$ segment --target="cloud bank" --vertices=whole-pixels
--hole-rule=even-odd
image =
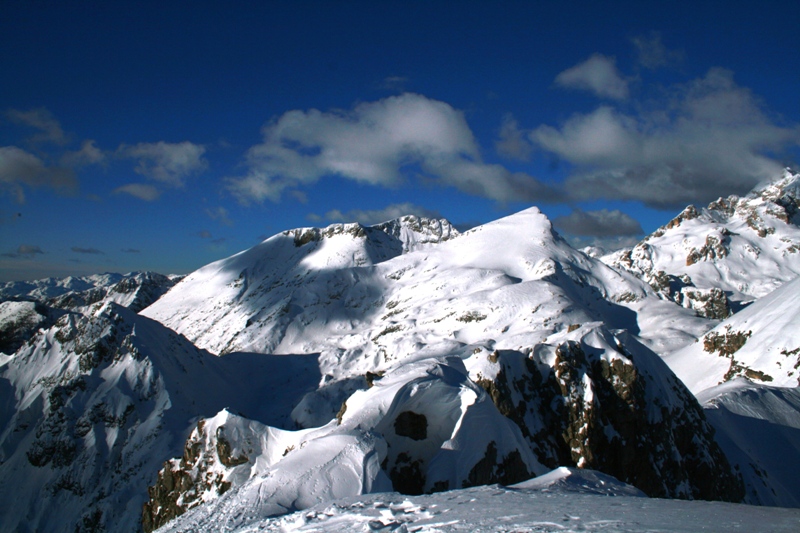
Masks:
[[[371,225],[399,218],[408,215],[415,215],[420,217],[433,218],[441,218],[441,216],[437,211],[431,210],[411,203],[407,203],[391,204],[381,209],[369,210],[356,209],[345,212],[338,210],[333,210],[329,211],[322,217],[312,215],[308,216],[311,220],[317,222],[322,220],[326,220],[332,222],[358,222],[364,225]]]
[[[664,98],[660,102],[636,103],[634,112],[610,105],[602,105],[590,113],[573,115],[559,127],[541,125],[530,132],[529,140],[539,148],[571,164],[573,170],[565,185],[573,200],[606,199],[638,200],[651,207],[672,209],[682,207],[689,203],[714,201],[721,191],[742,195],[758,183],[778,176],[784,166],[776,155],[786,148],[800,143],[800,128],[795,125],[782,125],[765,111],[760,101],[747,89],[736,84],[731,71],[714,67],[703,77],[685,84],[669,87]]]
[[[556,217],[552,223],[560,230],[575,236],[590,237],[610,237],[642,235],[644,232],[639,222],[628,215],[618,210],[610,210],[604,209],[593,211],[586,211],[576,208],[567,216]]]
[[[420,95],[408,93],[374,102],[361,103],[349,111],[289,111],[263,127],[264,142],[253,147],[247,153],[247,174],[227,179],[229,190],[243,203],[266,200],[278,201],[284,193],[298,187],[310,185],[325,176],[334,175],[361,183],[394,188],[408,180],[410,174],[417,178],[456,188],[466,193],[502,201],[517,200],[547,202],[560,197],[558,192],[525,173],[512,173],[502,166],[482,162],[478,146],[463,114],[444,102],[429,99]]]

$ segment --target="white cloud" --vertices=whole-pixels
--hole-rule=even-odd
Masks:
[[[284,192],[293,188],[314,183],[325,175],[335,175],[365,184],[384,186],[396,186],[404,182],[408,170],[421,171],[421,177],[468,192],[501,201],[516,200],[548,200],[553,191],[526,174],[513,174],[500,166],[483,164],[479,149],[462,113],[443,102],[428,99],[420,95],[406,93],[378,101],[358,104],[352,111],[289,111],[263,128],[264,142],[251,148],[247,153],[248,172],[245,176],[228,178],[229,189],[242,202],[270,200],[278,201]]]
[[[638,63],[642,66],[649,69],[654,69],[676,63],[682,59],[683,55],[681,51],[668,50],[661,41],[661,36],[659,32],[650,32],[649,36],[637,36],[631,39],[637,51],[638,59]]]
[[[7,111],[6,115],[12,122],[30,127],[38,130],[41,132],[29,139],[34,142],[51,142],[58,145],[63,145],[67,143],[68,139],[60,124],[50,112],[44,108],[39,108],[26,111],[14,110],[14,109]]]
[[[643,230],[639,222],[621,211],[604,209],[593,211],[586,211],[576,208],[567,216],[556,217],[553,222],[558,229],[575,236],[609,237],[643,235]]]
[[[498,154],[512,159],[516,159],[524,161],[529,159],[533,148],[528,140],[524,131],[520,129],[517,121],[508,113],[504,118],[499,133],[499,139],[495,141],[495,148]]]
[[[558,74],[555,80],[556,84],[568,88],[593,91],[598,97],[620,100],[626,99],[629,95],[628,84],[617,70],[615,58],[598,54],[594,54],[587,60]]]
[[[173,187],[183,187],[185,178],[191,175],[201,173],[209,166],[203,156],[206,150],[204,146],[185,141],[180,143],[168,143],[161,141],[156,143],[140,143],[132,146],[126,145],[119,146],[118,155],[122,157],[136,159],[138,163],[135,171],[139,174]]]
[[[420,217],[433,218],[441,218],[438,212],[410,203],[401,203],[399,204],[392,204],[381,209],[373,210],[365,210],[357,209],[344,212],[337,210],[328,211],[324,216],[325,220],[336,222],[358,222],[364,225],[371,225],[386,221],[396,219],[408,215],[415,215]],[[309,219],[315,221],[320,221],[322,217],[311,215]]]
[[[83,140],[80,150],[66,152],[61,158],[61,164],[70,167],[81,167],[94,164],[103,164],[107,159],[106,153],[99,149],[95,144],[95,140]]]
[[[137,183],[133,183],[116,188],[113,193],[117,194],[122,193],[130,195],[145,201],[153,201],[159,198],[161,193],[156,187],[148,184]]]
[[[40,158],[24,150],[14,146],[0,147],[0,185],[14,195],[19,203],[25,203],[25,192],[22,186],[35,187],[47,187],[68,192],[73,191],[77,186],[77,181],[73,172],[67,168],[47,166]]]
[[[543,125],[532,131],[530,139],[542,148],[569,162],[576,168],[565,186],[576,199],[607,198],[639,200],[648,205],[661,208],[676,208],[691,202],[708,202],[721,194],[744,193],[758,183],[779,175],[783,166],[772,154],[800,141],[800,128],[777,125],[763,110],[760,103],[749,90],[736,84],[730,71],[714,68],[703,77],[687,84],[669,88],[669,98],[634,115],[605,105],[590,113],[574,115],[559,128]]]

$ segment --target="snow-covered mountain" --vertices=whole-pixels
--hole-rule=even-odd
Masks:
[[[153,303],[170,289],[181,277],[169,277],[153,272],[134,272],[127,274],[106,274],[82,277],[50,278],[28,282],[8,282],[0,284],[0,353],[12,354],[39,329],[51,327],[57,319],[67,312],[79,313],[88,311],[94,304],[113,302],[137,312]]]
[[[315,430],[300,440],[308,445],[352,430],[351,419],[375,441],[383,471],[394,487],[410,493],[456,488],[480,483],[517,481],[562,464],[597,468],[637,485],[651,495],[739,500],[745,492],[715,442],[697,402],[654,353],[628,333],[674,336],[663,321],[677,323],[683,335],[700,334],[714,324],[658,296],[649,285],[629,273],[621,273],[578,251],[558,236],[544,215],[533,208],[453,237],[401,246],[384,228],[405,225],[404,220],[369,228],[356,225],[290,231],[274,236],[256,247],[193,272],[142,314],[159,320],[205,348],[223,354],[232,350],[284,353],[319,353],[320,372],[326,379],[292,413],[298,426]],[[239,505],[260,510],[259,514],[286,512],[280,501],[295,502],[303,490],[271,473],[286,470],[291,453],[275,462],[274,453],[254,447],[245,464],[221,470],[215,434],[199,431],[187,444],[211,452],[192,461],[177,459],[162,471],[150,503],[153,525],[164,523],[159,509],[168,516],[220,493],[218,486],[169,492],[176,477],[230,482],[219,502],[196,511],[213,520],[214,508]],[[399,423],[439,428],[436,434],[423,434],[394,441]],[[375,396],[391,383],[389,400],[364,402],[360,395]],[[480,404],[484,423],[477,427],[464,418]],[[386,480],[358,478],[353,483],[356,491]],[[453,380],[470,391],[454,402]],[[425,395],[416,381],[414,368],[424,369]],[[495,433],[512,421],[511,434],[502,438]],[[427,399],[402,408],[414,394]],[[314,460],[304,459],[306,465],[318,474]],[[291,466],[298,480],[309,476]],[[374,386],[363,391],[365,375]],[[329,421],[339,412],[337,425]]]
[[[209,265],[189,275],[168,294],[143,312],[218,355],[239,350],[269,353],[322,353],[323,373],[337,377],[385,368],[422,350],[432,354],[445,354],[455,346],[489,341],[493,348],[514,349],[545,340],[548,336],[583,322],[602,321],[612,328],[625,328],[657,343],[685,337],[684,344],[713,326],[691,311],[661,300],[648,285],[630,273],[621,273],[576,250],[555,233],[549,221],[538,209],[532,208],[438,243],[409,246],[404,254],[399,243],[374,227],[336,225],[323,229],[303,229],[281,233],[244,252]],[[303,235],[322,235],[319,239],[304,239]]]
[[[153,272],[133,272],[124,275],[111,273],[81,277],[53,278],[31,281],[0,283],[0,301],[14,300],[19,301],[34,301],[54,307],[76,311],[80,307],[85,307],[101,301],[113,301],[136,312],[148,306],[157,300],[179,280],[182,276],[166,276]]]
[[[800,470],[800,388],[775,387],[753,383],[743,378],[736,378],[717,387],[705,390],[698,397],[703,402],[707,418],[716,431],[716,437],[735,469],[743,477],[747,493],[746,500],[754,504],[788,507],[800,507],[800,478],[797,474]]]
[[[614,267],[634,273],[650,283],[655,289],[680,304],[697,310],[711,318],[724,318],[747,302],[765,295],[800,274],[800,175],[787,170],[779,180],[755,189],[745,197],[732,196],[721,198],[704,208],[689,206],[676,217],[633,247],[604,256],[603,260]]]
[[[66,313],[49,329],[41,329],[12,356],[0,355],[0,460],[0,501],[6,502],[0,515],[0,531],[139,531],[142,504],[147,500],[147,488],[163,462],[179,453],[198,416],[211,416],[226,407],[278,426],[286,425],[291,409],[306,392],[315,388],[319,379],[315,357],[276,358],[259,354],[237,354],[221,359],[203,351],[160,324],[109,301],[86,314]]]
[[[672,369],[693,392],[697,393],[738,376],[743,376],[753,381],[784,387],[797,387],[800,383],[800,277],[783,285],[722,322],[691,344],[669,355],[665,359]]]
[[[177,280],[149,273],[6,285],[0,305],[0,422],[0,480],[26,480],[18,487],[0,482],[0,502],[16,498],[24,504],[1,516],[0,527],[49,531],[150,531],[160,526],[176,531],[289,527],[263,519],[343,498],[390,490],[418,494],[496,483],[510,485],[561,467],[579,468],[552,475],[587,486],[628,483],[649,496],[736,501],[774,505],[800,505],[798,499],[779,495],[798,488],[765,451],[792,453],[798,446],[796,389],[751,389],[740,379],[703,393],[704,408],[693,394],[736,376],[796,388],[795,295],[799,269],[798,176],[788,174],[742,199],[730,197],[701,210],[690,208],[631,251],[598,259],[571,247],[535,207],[459,234],[447,221],[408,216],[373,226],[347,224],[289,230]],[[780,445],[762,448],[753,438],[754,419],[767,420]]]

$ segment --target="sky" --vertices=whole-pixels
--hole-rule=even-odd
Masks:
[[[342,222],[376,223],[407,214],[444,217],[462,230],[535,205],[550,217],[558,231],[577,246],[596,244],[611,249],[634,243],[692,203],[701,205],[775,178],[800,159],[800,54],[797,43],[800,3],[787,1],[601,2],[446,1],[66,2],[3,0],[0,9],[0,281],[144,270],[181,274],[250,247],[282,230]]]

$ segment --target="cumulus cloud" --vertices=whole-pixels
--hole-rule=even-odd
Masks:
[[[94,140],[86,140],[82,142],[81,149],[76,151],[67,151],[61,158],[61,164],[70,167],[81,167],[94,164],[103,164],[107,159],[106,153],[97,147]]]
[[[46,108],[39,108],[26,111],[17,110],[13,109],[6,112],[8,119],[15,123],[17,123],[40,131],[30,139],[33,142],[50,142],[59,145],[63,145],[67,143],[68,139],[59,122]]]
[[[211,232],[210,232],[206,230],[203,230],[197,233],[200,238],[206,239],[210,239],[212,236]]]
[[[384,186],[397,186],[404,182],[409,171],[418,171],[421,177],[441,184],[455,187],[465,192],[498,200],[551,201],[558,193],[524,173],[512,173],[498,165],[489,165],[482,162],[477,144],[463,114],[444,102],[428,99],[420,95],[406,93],[378,101],[359,104],[349,111],[289,111],[263,127],[264,142],[248,150],[247,158],[248,172],[244,176],[227,178],[229,189],[243,203],[267,199],[278,201],[286,190],[314,183],[324,176],[335,175],[365,184]]]
[[[0,185],[14,195],[19,203],[25,203],[25,192],[22,186],[33,187],[48,187],[58,190],[69,192],[74,190],[77,186],[77,180],[72,170],[61,167],[48,166],[38,157],[24,150],[14,146],[0,147]]]
[[[557,217],[553,220],[554,225],[560,230],[575,236],[610,237],[642,235],[644,232],[639,222],[619,210],[612,210],[604,209],[593,211],[584,211],[576,207],[569,215]]]
[[[182,187],[186,178],[192,175],[200,173],[208,168],[208,163],[203,156],[206,150],[204,146],[185,141],[180,143],[168,143],[162,141],[155,143],[141,143],[134,145],[121,145],[118,150],[118,156],[125,158],[137,159],[137,165],[135,171],[139,174],[157,181],[163,184],[174,187]]]
[[[364,225],[371,225],[409,215],[415,215],[420,217],[435,218],[440,218],[440,214],[436,211],[409,203],[401,203],[397,204],[392,204],[381,209],[371,210],[365,210],[357,209],[344,212],[337,210],[333,210],[329,211],[324,215],[324,219],[334,222],[358,222]],[[321,217],[312,217],[308,218],[320,220]]]
[[[778,176],[783,166],[771,155],[800,141],[800,127],[778,125],[767,115],[758,99],[747,89],[736,84],[730,71],[714,67],[702,78],[669,89],[666,100],[634,114],[609,106],[602,106],[590,113],[574,115],[558,128],[543,124],[531,132],[530,138],[539,146],[573,165],[574,171],[565,185],[575,199],[601,198],[639,200],[652,207],[673,209],[690,203],[711,201],[721,194],[744,193],[760,182]]]
[[[660,32],[651,32],[646,36],[637,36],[631,39],[637,51],[637,58],[638,64],[648,69],[654,69],[673,64],[681,60],[683,56],[682,52],[667,49],[662,42]]]
[[[516,159],[524,161],[529,159],[533,148],[528,139],[524,131],[519,128],[518,122],[514,119],[512,115],[508,114],[504,116],[501,127],[499,131],[499,139],[495,141],[495,148],[498,154],[512,159]]]
[[[103,255],[105,253],[95,248],[72,247],[71,250],[76,253],[84,254],[97,255]]]
[[[556,84],[566,88],[588,90],[600,97],[618,100],[625,100],[629,95],[628,82],[622,77],[617,69],[615,58],[598,54],[594,54],[587,60],[558,74],[555,80]]]
[[[113,191],[116,194],[124,193],[146,201],[153,201],[159,198],[161,193],[156,187],[148,184],[136,183],[127,184],[117,188]]]

